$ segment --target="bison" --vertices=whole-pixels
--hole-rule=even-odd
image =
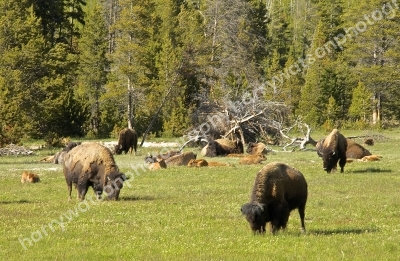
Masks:
[[[40,182],[40,179],[38,175],[27,171],[23,171],[21,178],[21,183],[33,183]]]
[[[187,166],[190,167],[203,167],[208,166],[208,162],[204,159],[193,159],[189,161]]]
[[[239,164],[245,165],[256,164],[263,163],[261,162],[267,160],[267,159],[264,154],[260,153],[260,154],[253,155],[249,155],[244,157],[240,159]]]
[[[338,161],[341,168],[341,173],[343,173],[346,162],[346,158],[347,142],[346,138],[335,128],[323,141],[319,141],[316,146],[318,155],[322,156],[323,162],[323,167],[326,172],[330,174],[333,169],[337,169],[336,168]]]
[[[261,142],[253,143],[255,142],[249,142],[248,145],[248,147],[246,151],[247,153],[252,155],[261,154],[266,154],[268,152],[265,144]]]
[[[117,145],[115,145],[115,154],[120,155],[123,151],[126,155],[129,151],[131,155],[132,154],[132,150],[134,150],[136,156],[138,137],[136,131],[133,129],[128,128],[124,128],[124,129],[120,131]]]
[[[266,225],[269,221],[271,225],[270,230],[274,235],[280,228],[285,229],[289,218],[290,212],[297,208],[300,216],[302,232],[305,232],[305,226],[304,222],[305,214],[305,208],[308,195],[308,190],[307,183],[302,173],[296,169],[283,163],[273,162],[263,167],[256,175],[255,182],[251,193],[250,202],[242,205],[241,210],[242,214],[246,216],[251,228],[254,233],[265,233],[266,229]]]
[[[236,141],[232,141],[228,139],[218,139],[214,140],[210,140],[207,145],[203,148],[201,152],[202,156],[212,157],[219,156],[224,156],[228,154],[243,153],[244,153],[243,143],[242,142],[238,140]]]
[[[190,160],[195,159],[197,155],[195,153],[191,152],[183,152],[183,153],[175,155],[166,159],[165,160],[166,165],[169,166],[187,166]]]
[[[78,198],[82,200],[84,199],[88,189],[91,186],[99,199],[104,189],[110,200],[118,200],[120,192],[123,186],[123,182],[127,179],[125,175],[119,171],[112,154],[110,150],[100,144],[94,143],[86,143],[74,148],[65,155],[64,160],[63,172],[67,183],[69,194],[69,201],[71,198],[72,184],[75,184],[78,192]]]
[[[363,157],[372,155],[370,151],[366,149],[362,146],[354,141],[346,138],[347,142],[346,157],[349,158],[358,159],[362,159]]]

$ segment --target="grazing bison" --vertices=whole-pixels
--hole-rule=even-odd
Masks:
[[[228,139],[215,139],[217,140],[213,140],[209,141],[207,145],[202,149],[201,154],[203,156],[212,157],[219,156],[223,156],[228,154],[243,153],[244,153],[243,145],[241,141],[237,140],[238,141],[232,141]]]
[[[256,164],[263,163],[261,162],[267,160],[267,159],[264,154],[260,153],[260,154],[253,155],[249,155],[244,157],[240,159],[239,164],[245,165]]]
[[[343,173],[346,162],[346,158],[347,142],[346,138],[335,128],[324,140],[317,143],[317,153],[322,156],[323,162],[323,167],[326,172],[330,174],[332,170],[336,168],[338,161],[341,168],[341,173]]]
[[[372,155],[369,151],[359,144],[350,139],[346,139],[347,143],[346,154],[346,158],[359,159],[364,158],[362,157]],[[320,157],[324,156],[322,154],[322,146],[325,140],[326,139],[322,139],[317,142],[316,147],[317,153]],[[349,162],[349,161],[350,160],[346,161]]]
[[[136,156],[138,137],[136,132],[134,129],[126,128],[122,130],[121,130],[119,134],[118,144],[115,147],[115,154],[119,155],[123,152],[126,154],[129,150],[131,155],[132,154],[132,150],[134,150]]]
[[[112,154],[110,150],[100,144],[94,143],[85,143],[70,150],[64,158],[64,164],[63,171],[68,186],[69,196],[69,201],[71,198],[72,184],[75,184],[78,192],[78,198],[82,200],[84,199],[88,189],[91,186],[99,198],[103,190],[107,193],[109,200],[118,200],[119,195],[126,177],[124,174],[119,171]]]
[[[308,193],[307,183],[304,177],[300,171],[283,163],[272,162],[266,165],[257,173],[251,195],[249,203],[242,205],[241,210],[242,214],[246,216],[247,221],[248,221],[253,232],[264,233],[266,230],[266,223],[271,222],[271,232],[274,234],[281,228],[285,229],[289,218],[290,212],[297,208],[300,216],[302,230],[305,232],[304,218],[305,216],[305,209]]]
[[[38,175],[27,171],[23,171],[21,178],[21,183],[27,183],[25,182],[32,183],[40,182],[40,179]]]

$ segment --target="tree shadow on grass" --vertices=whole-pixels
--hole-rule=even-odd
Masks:
[[[119,200],[122,201],[135,201],[144,200],[146,201],[155,200],[155,197],[151,196],[128,196],[124,197],[120,197]]]
[[[308,229],[307,234],[318,235],[329,235],[344,234],[342,235],[351,234],[361,234],[370,233],[379,232],[379,230],[375,228],[364,228],[360,229],[354,228],[338,228],[340,229],[335,229],[329,230],[331,229],[323,230],[309,230]]]
[[[359,174],[366,173],[389,173],[393,171],[389,169],[384,169],[372,167],[370,168],[363,169],[348,171],[351,173]]]
[[[0,201],[1,206],[2,205],[5,204],[3,205],[10,204],[22,204],[29,203],[33,203],[33,202],[26,200],[20,200],[16,201]]]

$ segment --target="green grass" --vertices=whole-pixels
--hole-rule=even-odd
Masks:
[[[40,150],[35,156],[23,157],[0,157],[0,179],[2,186],[0,197],[0,257],[4,260],[398,260],[400,255],[400,163],[398,159],[399,133],[393,131],[383,134],[389,138],[368,148],[372,153],[384,156],[381,162],[355,162],[346,165],[344,174],[336,173],[327,175],[322,168],[322,162],[314,151],[284,152],[269,155],[267,162],[282,161],[299,169],[305,176],[309,186],[309,197],[306,209],[306,234],[300,234],[300,223],[297,211],[291,213],[287,229],[273,236],[269,233],[262,236],[252,234],[247,222],[240,212],[241,205],[247,202],[256,172],[263,166],[240,166],[237,159],[217,158],[212,160],[234,163],[231,167],[192,168],[180,167],[150,172],[141,170],[136,174],[131,165],[142,164],[143,156],[119,155],[115,157],[120,169],[131,176],[130,185],[123,188],[118,202],[88,202],[88,206],[75,200],[67,201],[67,189],[60,165],[37,162],[41,158],[56,151]],[[40,175],[42,182],[35,184],[20,184],[20,176],[23,170],[32,170]],[[26,251],[20,243],[18,238],[33,238],[32,246],[25,240]],[[65,222],[69,210],[76,211],[77,216],[71,216],[71,221]],[[64,229],[56,222],[64,214]],[[140,148],[142,155],[155,149]],[[87,198],[94,194],[90,189]],[[344,135],[354,135],[349,130]],[[48,227],[53,222],[53,231]]]

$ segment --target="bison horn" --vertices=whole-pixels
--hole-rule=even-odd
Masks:
[[[332,155],[335,155],[335,151],[332,151]]]

